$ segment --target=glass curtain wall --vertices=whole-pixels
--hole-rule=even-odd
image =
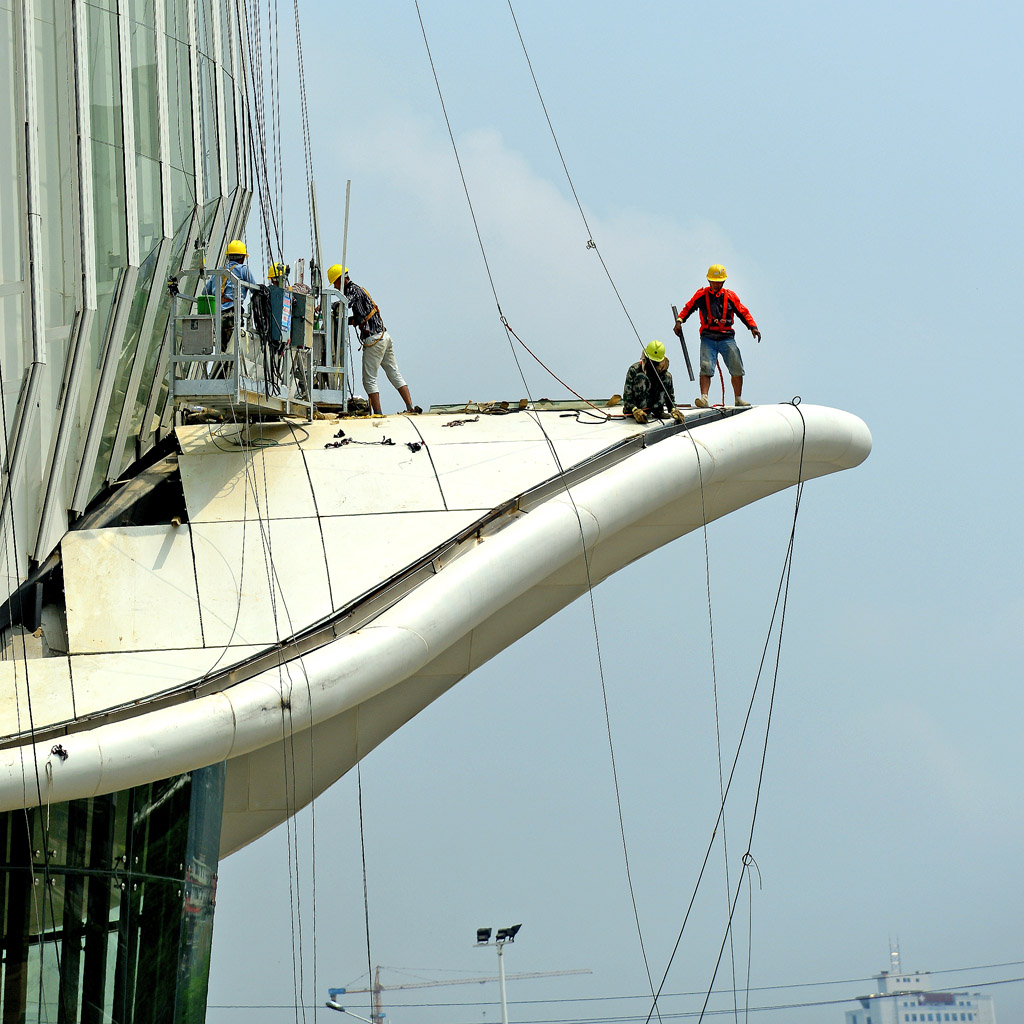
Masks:
[[[57,545],[70,520],[161,437],[162,354],[169,310],[164,280],[184,272],[183,291],[194,284],[197,267],[222,260],[231,194],[250,177],[239,165],[238,112],[247,108],[244,82],[238,70],[238,24],[233,0],[0,0],[0,238],[0,428],[0,467],[19,466],[12,500],[0,510],[0,570],[12,588]],[[33,401],[26,398],[30,379],[37,388]]]
[[[0,1015],[1,1022],[106,1024],[201,1024],[205,1014],[216,891],[225,770],[223,763],[163,781],[95,798],[0,815],[0,915],[4,928]]]

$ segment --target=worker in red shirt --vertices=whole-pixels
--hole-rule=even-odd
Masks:
[[[720,354],[730,374],[735,397],[734,406],[749,406],[749,402],[741,397],[744,371],[741,355],[735,339],[734,316],[738,316],[759,343],[761,334],[750,312],[740,301],[736,293],[723,287],[727,275],[724,266],[716,264],[709,266],[707,274],[708,286],[698,290],[680,311],[673,329],[678,337],[683,333],[681,325],[696,309],[700,313],[700,397],[696,399],[695,406],[709,408],[708,394],[717,359]]]

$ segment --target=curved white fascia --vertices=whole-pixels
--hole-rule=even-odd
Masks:
[[[363,628],[309,654],[218,693],[71,734],[61,740],[67,759],[51,754],[52,741],[9,749],[0,753],[0,810],[87,797],[119,790],[239,756],[279,741],[285,728],[282,693],[290,704],[289,726],[297,730],[337,716],[411,676],[480,624],[580,558],[581,523],[588,550],[623,530],[694,495],[703,481],[710,519],[795,483],[802,435],[801,414],[808,424],[803,474],[805,480],[860,464],[871,450],[870,432],[856,416],[820,407],[762,406],[690,434],[679,433],[637,453],[571,489],[575,505],[562,493],[480,541]],[[616,570],[636,555],[612,562]],[[700,473],[692,438],[700,451]],[[677,536],[693,527],[681,523]],[[667,539],[660,533],[650,549]]]

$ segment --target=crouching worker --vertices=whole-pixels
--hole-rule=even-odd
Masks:
[[[645,348],[643,358],[629,367],[623,389],[623,411],[642,424],[647,422],[650,416],[660,419],[667,414],[677,421],[683,421],[683,413],[676,408],[672,376],[668,369],[669,361],[666,356],[664,343],[653,339]]]

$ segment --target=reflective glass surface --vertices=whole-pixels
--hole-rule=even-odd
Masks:
[[[3,984],[0,988],[0,1019],[30,1022],[118,1022],[122,1024],[196,1024],[204,1019],[216,891],[224,764],[102,797],[0,815],[0,913],[4,928]]]
[[[229,193],[250,176],[238,168],[236,89],[245,89],[232,62],[239,52],[235,3],[224,0],[164,0],[161,26],[152,0],[33,1],[34,44],[26,55],[20,25],[23,8],[12,0],[0,0],[0,238],[0,365],[10,434],[19,436],[15,417],[30,417],[13,509],[17,520],[0,526],[18,539],[0,570],[23,578],[32,559],[43,559],[56,546],[70,518],[158,438],[143,414],[166,389],[159,358],[168,313],[152,257],[165,242],[165,229],[174,239],[167,275],[195,261],[187,226],[200,217],[210,264],[218,261],[225,223],[221,176]],[[37,375],[39,403],[18,408],[29,371]],[[28,224],[38,227],[39,248],[29,260]],[[113,450],[119,425],[130,423],[123,449]],[[37,218],[28,216],[29,189],[38,189]],[[170,183],[169,223],[164,221],[164,180]],[[43,299],[39,318],[30,315],[29,296]],[[218,111],[217,86],[221,86],[224,110]],[[87,437],[100,442],[86,451]],[[34,361],[40,347],[46,361]]]

